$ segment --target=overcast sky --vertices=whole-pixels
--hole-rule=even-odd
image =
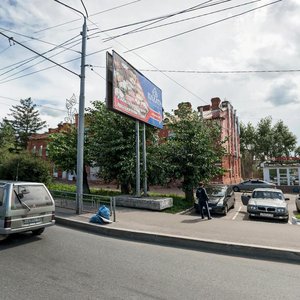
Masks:
[[[251,122],[254,126],[262,118],[271,116],[274,123],[281,119],[297,137],[300,145],[299,110],[300,106],[300,0],[272,0],[201,0],[162,0],[83,0],[88,14],[88,36],[86,64],[92,67],[86,67],[86,108],[93,100],[105,100],[105,69],[106,51],[116,51],[159,87],[163,94],[163,105],[166,112],[176,108],[179,103],[189,101],[194,107],[209,104],[212,97],[229,100],[236,110],[240,120],[244,123]],[[0,32],[41,54],[47,52],[45,55],[70,70],[65,70],[40,57],[14,42],[4,36],[0,36],[0,119],[7,117],[11,105],[17,105],[20,99],[31,98],[38,107],[42,119],[47,121],[49,127],[55,127],[67,117],[66,101],[74,94],[78,102],[80,81],[76,74],[80,73],[81,30],[84,18],[78,13],[52,0],[0,0]],[[85,14],[81,0],[60,0],[66,4]],[[248,72],[250,71],[287,71],[285,72]],[[151,19],[138,25],[124,26]],[[63,44],[64,48],[54,47]],[[121,26],[121,29],[110,30]]]

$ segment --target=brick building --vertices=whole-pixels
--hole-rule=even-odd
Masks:
[[[221,162],[221,165],[227,172],[222,176],[217,177],[212,181],[220,183],[229,184],[237,183],[241,181],[241,165],[240,148],[239,127],[238,118],[235,111],[233,107],[229,101],[222,101],[217,97],[211,99],[211,105],[199,106],[197,109],[204,119],[211,120],[217,120],[221,128],[221,134],[220,139],[224,140],[226,138],[228,139],[224,145],[227,152],[227,155],[224,156]],[[167,128],[163,128],[159,134],[160,138],[166,138],[171,134]],[[179,104],[178,107],[181,105],[187,105],[191,108],[191,104],[187,102]]]

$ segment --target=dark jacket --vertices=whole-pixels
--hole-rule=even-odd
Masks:
[[[206,188],[200,187],[196,190],[196,197],[201,201],[208,201],[209,199],[205,189]]]

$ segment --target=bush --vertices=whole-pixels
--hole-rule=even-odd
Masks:
[[[36,182],[41,182],[47,184],[51,183],[50,168],[51,170],[50,164],[41,159],[37,157],[34,157],[28,154],[20,154],[18,155],[13,155],[6,159],[7,160],[0,165],[0,179],[11,180],[25,181]]]

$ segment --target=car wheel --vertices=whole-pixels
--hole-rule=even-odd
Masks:
[[[233,188],[234,192],[239,192],[240,190],[238,186],[234,186]]]
[[[40,235],[44,232],[45,228],[40,228],[32,231],[32,235],[36,236]]]
[[[228,212],[228,205],[226,204],[224,208],[223,214],[225,215],[223,216],[226,216]]]
[[[300,208],[296,205],[297,211],[300,212]]]

